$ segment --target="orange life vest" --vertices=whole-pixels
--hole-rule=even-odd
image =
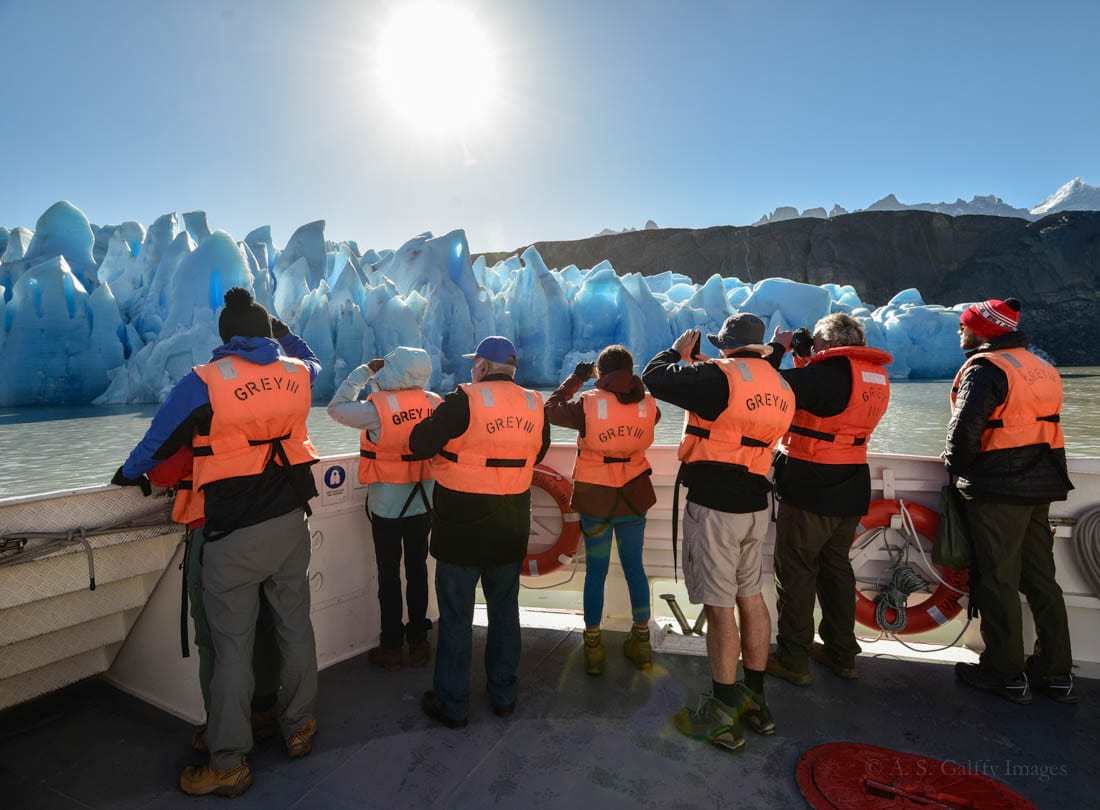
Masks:
[[[172,511],[172,518],[174,522],[194,528],[202,523],[205,517],[203,493],[193,488],[193,479],[185,478],[177,482]]]
[[[578,453],[572,476],[574,481],[618,488],[651,469],[645,452],[653,443],[657,411],[656,400],[648,392],[640,402],[624,404],[612,393],[596,389],[582,394],[581,398],[585,419],[585,433],[578,437]]]
[[[793,421],[782,447],[789,457],[819,464],[863,464],[867,462],[867,441],[888,408],[890,392],[889,376],[886,367],[893,359],[888,352],[863,346],[844,346],[827,349],[813,354],[805,365],[812,365],[839,357],[846,357],[851,367],[851,393],[845,409],[839,414],[827,417],[817,416],[805,410],[796,410]]]
[[[1054,367],[1026,349],[1016,348],[979,353],[968,358],[956,376],[949,396],[953,410],[964,371],[977,362],[988,361],[1004,372],[1008,382],[1008,393],[1004,402],[993,411],[982,435],[980,451],[984,452],[1043,444],[1055,449],[1064,448],[1064,437],[1060,421],[1060,414],[1063,402],[1063,387],[1060,375]]]
[[[410,452],[409,437],[414,427],[433,412],[442,399],[436,394],[416,388],[378,391],[368,395],[367,401],[375,405],[380,419],[377,441],[372,441],[365,430],[361,432],[360,443],[359,481],[363,484],[380,483],[402,484],[419,482],[431,478],[428,460],[416,457]]]
[[[448,441],[432,462],[432,475],[439,484],[454,491],[496,495],[518,494],[530,490],[536,458],[541,447],[544,422],[543,402],[540,393],[523,388],[511,381],[502,380],[461,384],[469,400],[470,415],[469,426],[463,434]]]
[[[223,479],[256,475],[263,471],[271,460],[282,467],[315,462],[319,457],[308,436],[307,420],[311,403],[311,385],[308,367],[298,359],[281,357],[275,363],[260,365],[232,355],[193,369],[207,386],[213,414],[208,435],[197,434],[193,437],[194,459],[194,486],[198,489]]]
[[[768,361],[760,358],[721,358],[707,361],[716,365],[728,379],[729,397],[727,405],[716,421],[708,421],[691,412],[687,416],[678,456],[683,463],[712,462],[743,466],[751,473],[766,476],[772,464],[772,451],[778,441],[787,431],[795,410],[795,397],[789,386]]]

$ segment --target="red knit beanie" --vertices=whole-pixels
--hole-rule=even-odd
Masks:
[[[1021,305],[1017,299],[1010,298],[1004,300],[992,299],[977,303],[965,309],[960,317],[960,323],[968,328],[978,336],[988,340],[1013,332],[1018,329]]]

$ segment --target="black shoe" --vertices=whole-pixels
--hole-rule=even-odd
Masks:
[[[1017,704],[1024,705],[1032,703],[1032,699],[1029,679],[1025,673],[1007,677],[983,670],[979,664],[960,663],[955,664],[955,671],[957,678],[965,684],[979,690],[989,692]]]
[[[517,704],[513,703],[507,706],[494,706],[493,711],[496,716],[502,718],[508,718],[513,715]]]
[[[447,715],[441,699],[435,691],[430,690],[424,693],[421,702],[421,708],[425,715],[449,729],[456,730],[465,728],[468,724],[468,719],[454,720]]]
[[[816,662],[824,666],[831,671],[838,677],[847,680],[857,680],[859,677],[854,661],[849,665],[844,665],[840,664],[833,658],[829,654],[825,645],[818,642],[814,642],[811,647],[810,656]]]
[[[1075,704],[1079,702],[1079,696],[1075,689],[1075,682],[1072,674],[1056,676],[1031,676],[1031,683],[1036,691],[1057,702],[1065,704]]]

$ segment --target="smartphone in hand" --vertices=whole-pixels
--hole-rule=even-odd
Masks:
[[[697,331],[696,338],[692,348],[691,359],[693,362],[701,353],[701,338],[702,336],[701,331]]]

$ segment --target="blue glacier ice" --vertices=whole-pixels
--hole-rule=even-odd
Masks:
[[[482,256],[473,259],[465,231],[418,234],[397,248],[361,249],[358,242],[327,240],[323,219],[300,226],[280,249],[266,225],[250,231],[242,241],[210,225],[205,211],[163,214],[147,228],[135,221],[96,227],[71,203],[59,202],[42,214],[33,232],[25,228],[0,228],[0,406],[60,403],[131,403],[159,401],[193,365],[205,362],[219,340],[216,325],[225,290],[241,285],[309,342],[325,366],[314,393],[324,400],[353,368],[400,345],[423,347],[433,359],[432,387],[443,391],[468,377],[470,363],[462,357],[486,334],[512,337],[520,351],[519,381],[542,389],[557,384],[579,360],[590,360],[609,343],[625,344],[641,364],[689,327],[715,332],[730,313],[751,312],[764,319],[769,329],[809,327],[829,312],[848,312],[865,324],[869,343],[895,355],[890,374],[897,379],[950,377],[962,362],[956,333],[959,308],[926,304],[918,289],[905,289],[881,307],[862,300],[852,285],[813,285],[775,277],[753,282],[715,275],[700,283],[672,269],[652,276],[620,271],[605,260],[592,267],[550,268],[533,246],[490,266]]]

